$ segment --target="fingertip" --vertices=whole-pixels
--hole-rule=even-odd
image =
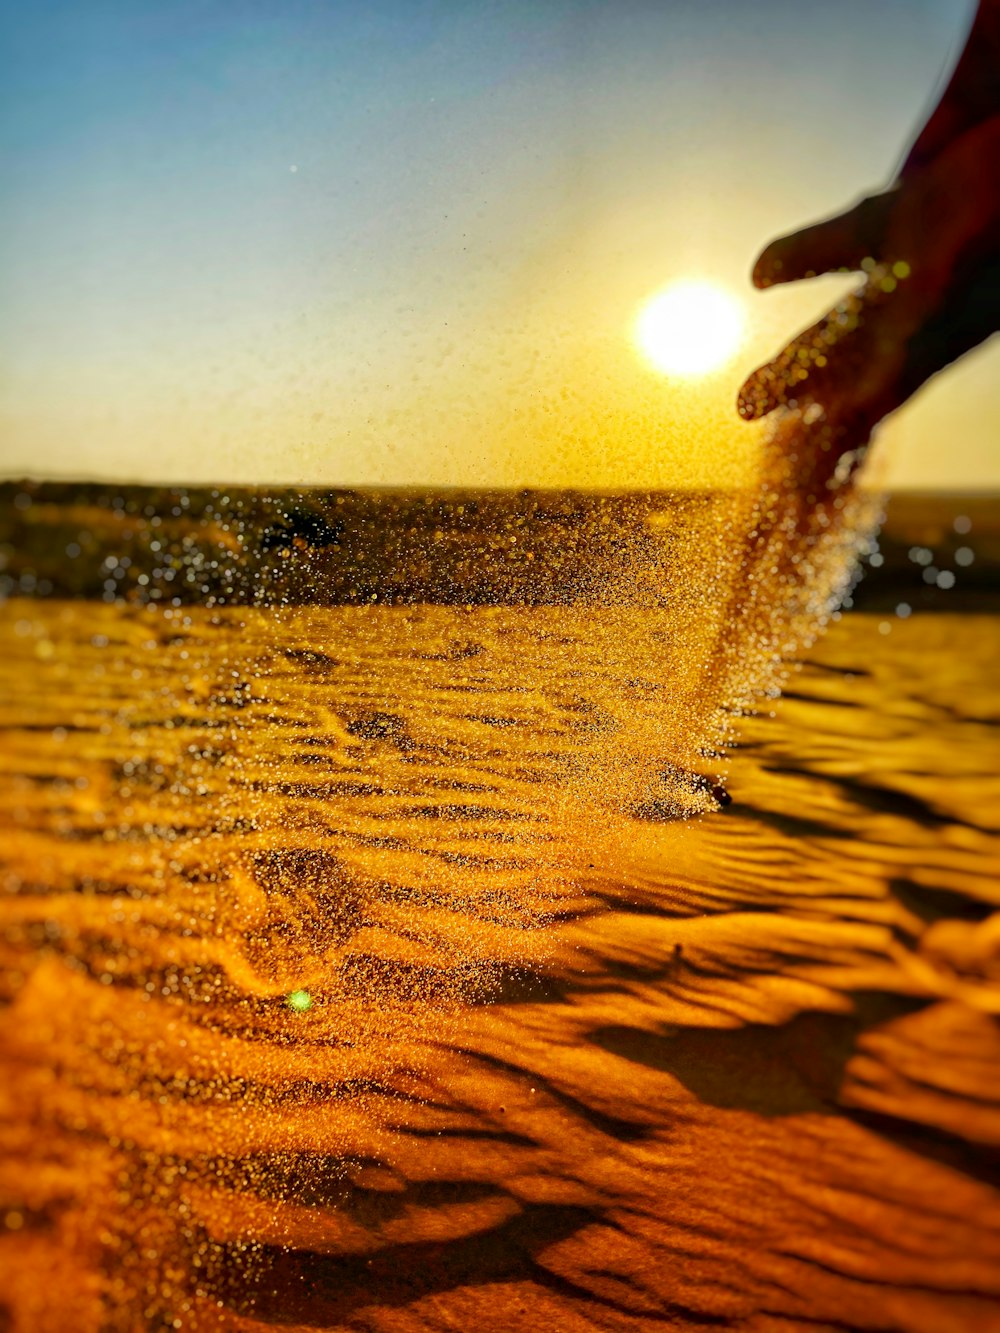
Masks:
[[[758,257],[752,271],[752,281],[755,288],[762,290],[780,282],[782,277],[783,261],[776,253],[774,245],[769,245]]]
[[[760,414],[760,406],[759,395],[749,380],[739,389],[736,400],[736,407],[738,415],[745,421],[754,421]]]
[[[774,361],[761,365],[747,377],[737,394],[737,412],[745,421],[755,421],[765,416],[786,400],[786,385],[783,375],[779,373]]]

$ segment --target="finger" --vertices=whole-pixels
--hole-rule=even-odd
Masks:
[[[905,343],[905,332],[916,324],[909,304],[889,302],[881,288],[869,286],[845,299],[816,324],[803,332],[771,361],[758,368],[741,387],[736,408],[745,420],[755,420],[782,406],[804,408],[816,402],[827,413],[841,415],[846,405],[864,403],[882,381],[899,371]]]
[[[971,284],[968,304],[947,320],[934,316],[925,291],[919,286],[887,291],[881,282],[874,281],[839,304],[826,318],[803,333],[769,363],[756,370],[739,392],[738,409],[745,419],[756,419],[781,406],[806,411],[815,404],[822,411],[818,419],[839,427],[858,418],[872,426],[902,403],[929,375],[982,335],[991,312],[995,322],[996,311],[982,295],[982,284]]]
[[[854,294],[817,323],[801,333],[772,360],[757,368],[741,386],[737,399],[737,412],[746,420],[756,420],[780,406],[798,406],[815,400],[826,375],[834,347],[841,362],[849,358],[849,349],[844,346],[845,339],[856,329],[861,317],[862,299]]]
[[[831,371],[825,345],[821,340],[826,325],[825,321],[800,335],[774,359],[755,370],[740,389],[737,401],[738,414],[746,421],[755,421],[780,407],[803,407],[815,401],[824,402],[823,389],[829,383]],[[847,359],[847,349],[837,348],[841,367]]]
[[[759,289],[832,271],[860,269],[865,258],[879,259],[891,210],[896,200],[895,189],[882,194],[866,198],[846,212],[776,240],[766,247],[756,262],[752,276],[753,284]]]
[[[747,421],[756,421],[774,410],[786,401],[783,382],[779,367],[779,358],[775,359],[756,368],[740,387],[737,396],[737,411],[740,417]],[[788,346],[787,352],[796,346],[797,340]]]

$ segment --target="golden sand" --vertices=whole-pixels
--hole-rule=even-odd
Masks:
[[[878,617],[854,616],[837,625],[794,681],[776,717],[749,718],[728,778],[735,804],[719,814],[705,788],[686,782],[698,672],[678,670],[675,612],[567,607],[170,609],[16,599],[2,607],[3,952],[2,1297],[16,1333],[150,1329],[641,1329],[667,1327],[950,1329],[1000,1328],[998,963],[1000,786],[996,774],[998,621],[970,616],[918,616],[882,635]]]

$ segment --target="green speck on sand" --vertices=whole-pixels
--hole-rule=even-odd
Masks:
[[[313,1002],[311,994],[305,990],[296,990],[289,994],[287,998],[287,1003],[290,1008],[297,1012],[305,1012],[311,1008]]]

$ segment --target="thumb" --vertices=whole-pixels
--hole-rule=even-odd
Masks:
[[[755,287],[762,288],[840,269],[851,270],[860,268],[862,259],[870,256],[878,260],[890,213],[896,200],[896,190],[892,189],[881,194],[865,198],[846,212],[773,241],[760,255],[753,269],[752,279]]]

